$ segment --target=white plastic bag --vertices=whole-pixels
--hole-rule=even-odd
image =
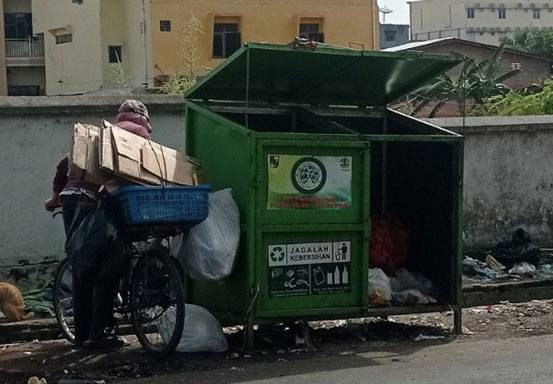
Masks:
[[[391,301],[392,295],[389,278],[387,276],[382,270],[378,268],[369,269],[368,278],[368,285],[369,301],[374,304],[383,305],[387,304]]]
[[[194,280],[215,281],[221,280],[231,275],[238,248],[240,233],[240,220],[238,208],[232,197],[230,188],[209,194],[209,216],[202,222],[190,229],[188,236],[176,238],[174,250],[189,276]]]
[[[536,270],[535,266],[527,262],[516,263],[509,271],[508,270],[509,274],[522,275],[529,275],[533,274]]]
[[[176,349],[179,352],[225,352],[228,348],[228,344],[218,320],[208,311],[204,308],[193,304],[185,304],[185,322],[182,336]],[[169,308],[162,316],[160,322],[160,334],[164,341],[167,341],[171,334],[170,332],[173,328],[175,320],[175,312],[174,308]]]

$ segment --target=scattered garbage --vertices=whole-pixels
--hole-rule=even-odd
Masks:
[[[390,285],[390,281],[387,275],[379,268],[375,268],[373,269],[369,269],[368,276],[368,286],[369,300],[372,304],[379,305],[388,305],[391,301],[392,297],[392,293]]]
[[[36,376],[33,376],[28,379],[27,384],[47,384],[47,382],[45,378],[40,378]]]
[[[388,276],[379,268],[369,269],[369,300],[371,304],[378,305],[388,305],[391,303],[402,305],[434,304],[438,301],[434,297],[436,294],[436,289],[433,283],[420,274],[416,273],[411,273],[403,268],[396,271],[394,276]]]
[[[509,271],[510,274],[526,276],[533,276],[536,271],[536,267],[533,265],[527,262],[522,262],[514,265]]]
[[[501,262],[510,267],[517,263],[523,262],[527,262],[536,266],[539,264],[539,256],[540,249],[533,244],[527,231],[522,228],[518,228],[512,233],[511,240],[499,242],[492,251],[494,257]]]
[[[232,197],[230,188],[209,194],[209,214],[207,219],[192,228],[187,236],[179,235],[172,243],[173,251],[178,257],[190,277],[197,280],[217,281],[226,278],[231,274],[238,248],[240,233],[240,220],[238,207]]]
[[[476,279],[480,279],[495,280],[498,276],[498,271],[493,269],[486,263],[472,258],[468,256],[465,256],[462,263],[463,267],[463,274]]]
[[[444,340],[445,338],[445,336],[438,335],[440,336],[432,335],[426,335],[420,334],[413,340],[417,341],[436,340]]]
[[[389,274],[399,268],[404,266],[408,256],[410,247],[410,234],[406,225],[396,216],[389,214],[379,214],[372,217],[372,233],[370,241],[369,265],[380,268]]]
[[[403,305],[417,305],[419,304],[424,305],[437,303],[437,300],[430,296],[423,293],[416,289],[409,289],[397,292],[393,292],[392,296],[393,302]]]
[[[179,352],[225,352],[228,348],[228,344],[218,320],[208,311],[204,308],[193,304],[186,304],[185,309],[185,323],[181,339],[176,349]],[[169,338],[171,333],[169,330],[173,328],[175,320],[175,312],[174,308],[170,308],[161,318],[160,325],[160,332],[161,336],[165,341]]]
[[[405,269],[399,269],[395,274],[395,276],[390,277],[390,284],[392,291],[392,302],[403,305],[432,304],[438,301],[433,297],[436,295],[436,289],[433,283],[420,274],[416,273],[411,273]]]
[[[54,317],[53,296],[53,288],[54,282],[52,278],[48,283],[23,293],[25,304],[25,308],[28,312],[32,312],[35,317]]]

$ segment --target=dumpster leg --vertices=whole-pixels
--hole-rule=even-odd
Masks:
[[[243,346],[242,350],[243,354],[252,354],[254,350],[254,331],[253,316],[248,316],[248,319],[244,327],[243,342]]]
[[[309,326],[306,321],[300,320],[295,323],[295,342],[297,347],[304,345],[307,350],[311,352],[316,352],[317,350],[312,340],[310,332],[311,328]]]
[[[462,309],[461,307],[457,307],[453,309],[454,318],[454,322],[453,331],[455,335],[461,335],[462,333]]]
[[[251,297],[249,306],[246,317],[246,321],[244,325],[243,332],[243,345],[242,350],[243,354],[249,354],[253,353],[254,349],[254,311],[255,303],[257,299],[259,292],[259,286],[251,289]]]

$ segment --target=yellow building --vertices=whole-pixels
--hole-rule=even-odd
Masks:
[[[49,95],[69,94],[124,87],[152,87],[178,71],[193,69],[196,75],[215,67],[244,43],[250,41],[286,44],[299,35],[330,44],[373,50],[379,47],[377,0],[108,0],[32,0],[35,30],[45,35],[46,89]]]

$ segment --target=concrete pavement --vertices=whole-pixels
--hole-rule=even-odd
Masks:
[[[424,342],[404,348],[398,347],[376,352],[354,353],[343,353],[337,356],[320,356],[299,360],[257,364],[246,366],[184,373],[145,379],[137,379],[123,382],[128,384],[165,383],[209,384],[228,383],[297,384],[309,383],[336,384],[371,383],[400,384],[412,383],[431,384],[437,383],[458,384],[490,384],[494,383],[509,384],[519,383],[532,384],[553,384],[553,335],[520,338],[487,340],[460,340],[443,344],[435,344]]]

